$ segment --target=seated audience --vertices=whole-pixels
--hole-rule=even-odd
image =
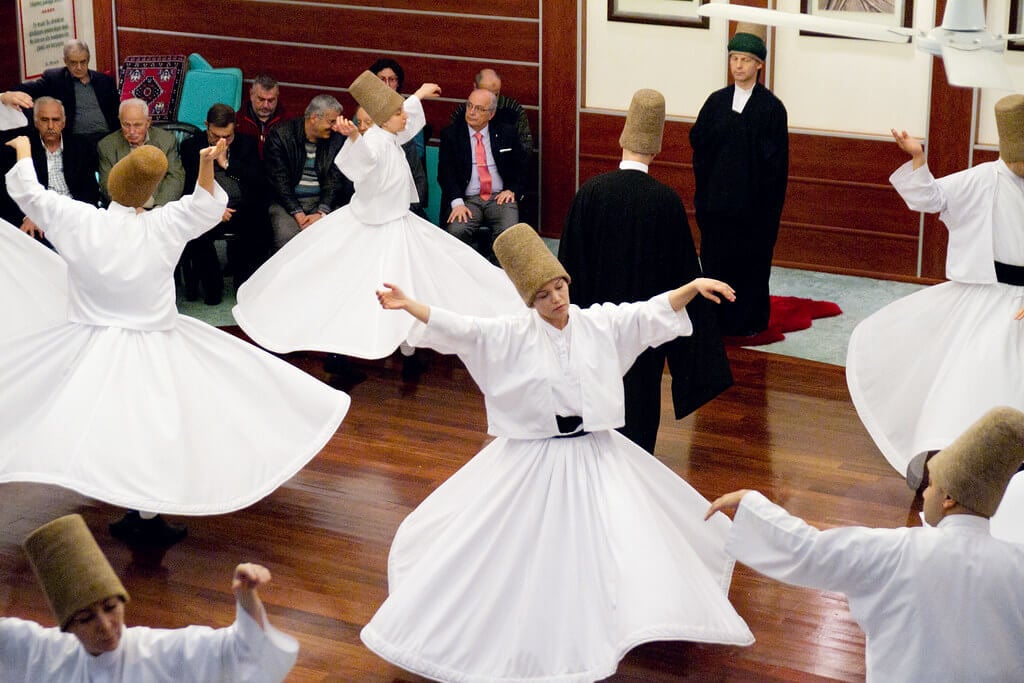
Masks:
[[[35,134],[29,134],[33,164],[38,180],[43,186],[66,196],[94,205],[98,204],[99,194],[96,176],[97,162],[95,149],[87,142],[74,136],[64,135],[66,121],[63,106],[59,100],[49,96],[42,96],[34,100],[34,118]],[[51,247],[40,228],[24,214],[8,194],[5,187],[0,187],[0,217]],[[15,159],[12,153],[3,165],[4,172],[13,166]],[[4,92],[0,97],[0,102],[7,106],[9,99],[13,103],[15,98]],[[4,147],[4,154],[12,151]]]
[[[474,79],[474,88],[492,91],[497,98],[494,122],[514,126],[517,130],[522,147],[527,155],[532,155],[533,149],[533,140],[529,122],[524,107],[515,99],[501,94],[502,82],[501,78],[495,70],[490,68],[480,69]],[[460,103],[453,112],[451,116],[451,124],[463,121],[465,117],[466,103]]]
[[[352,184],[335,165],[334,161],[346,138],[331,129],[342,112],[342,105],[331,95],[318,95],[312,99],[303,116],[280,124],[271,131],[264,149],[264,161],[270,188],[271,203],[269,213],[273,236],[273,250],[277,251],[294,236],[334,210],[348,203],[354,191]]]
[[[118,129],[118,108],[119,94],[113,78],[102,73],[89,69],[90,53],[89,47],[83,40],[71,39],[64,44],[63,54],[65,66],[45,70],[40,78],[22,83],[14,88],[28,94],[34,98],[49,96],[60,100],[64,106],[67,126],[71,135],[84,138],[93,145],[105,136]]]
[[[186,245],[182,258],[187,299],[198,299],[198,285],[202,287],[204,300],[209,305],[220,303],[223,291],[223,277],[214,244],[215,240],[231,236],[227,243],[227,260],[237,289],[265,259],[269,249],[270,233],[267,211],[265,174],[255,138],[236,132],[236,112],[227,104],[215,104],[207,111],[205,136],[196,136],[182,143],[180,153],[185,172],[185,188],[194,188],[198,176],[201,151],[208,146],[215,146],[222,139],[227,143],[223,152],[216,157],[214,166],[215,180],[228,196],[228,203],[221,223]]]
[[[448,231],[493,260],[491,246],[499,234],[519,221],[518,200],[526,174],[526,158],[514,127],[493,122],[497,99],[491,91],[477,88],[469,96],[463,123],[454,124],[442,130],[439,150],[438,181],[442,191],[441,212],[447,212]]]
[[[249,93],[249,100],[243,104],[242,108],[237,114],[237,132],[251,136],[257,139],[259,156],[262,160],[265,142],[271,130],[285,120],[285,107],[279,102],[280,90],[278,82],[271,76],[264,74],[259,74],[254,77]]]
[[[167,173],[143,208],[148,209],[162,206],[181,197],[184,189],[184,172],[177,149],[177,140],[173,134],[160,128],[153,127],[147,103],[143,99],[131,98],[121,102],[118,114],[120,129],[103,138],[98,145],[100,191],[105,202],[109,203],[110,197],[107,181],[112,167],[134,149],[143,145],[151,145],[158,148],[167,157],[168,165]]]
[[[57,518],[32,532],[23,543],[25,551],[57,621],[57,627],[45,627],[33,622],[11,617],[0,617],[0,668],[4,681],[147,681],[151,682],[204,681],[248,681],[275,683],[284,680],[297,658],[298,642],[271,626],[257,590],[272,580],[268,569],[256,564],[240,564],[235,568],[231,586],[236,598],[236,620],[230,627],[217,629],[197,625],[173,630],[124,625],[129,595],[79,514]]]

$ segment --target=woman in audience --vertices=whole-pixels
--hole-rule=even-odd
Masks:
[[[529,225],[519,224],[504,232],[493,244],[497,257],[531,311],[496,319],[466,317],[418,302],[390,283],[377,293],[383,309],[405,310],[417,323],[410,342],[459,356],[484,393],[490,433],[497,438],[418,506],[399,527],[389,555],[389,596],[360,636],[373,651],[399,666],[435,679],[449,681],[592,681],[612,675],[626,650],[650,640],[679,640],[748,645],[754,638],[727,598],[733,563],[723,551],[730,521],[720,514],[707,526],[701,521],[708,502],[687,483],[616,430],[624,421],[622,376],[643,350],[693,332],[684,306],[698,294],[713,301],[735,298],[730,286],[704,277],[642,303],[597,305],[585,310],[569,305],[569,276]]]

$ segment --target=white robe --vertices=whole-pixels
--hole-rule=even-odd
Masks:
[[[172,630],[143,627],[124,628],[117,650],[93,656],[86,652],[76,636],[54,627],[45,628],[34,622],[13,618],[0,618],[0,679],[6,683],[166,683],[277,683],[283,680],[294,664],[298,653],[298,643],[290,636],[274,629],[264,617],[265,631],[240,607],[236,607],[236,622],[229,627],[217,629],[197,625]]]
[[[1024,179],[1014,175],[1002,161],[983,164],[936,181],[926,166],[913,170],[908,162],[891,176],[891,181],[911,209],[939,213],[950,233],[946,275],[952,280],[923,290],[888,305],[860,323],[851,336],[847,357],[847,384],[859,416],[887,461],[903,476],[910,461],[920,453],[945,447],[991,407],[1006,405],[1024,410],[1024,323],[1014,320],[1015,313],[1024,306],[1024,287],[996,282],[993,261],[1024,267]]]
[[[768,576],[787,583],[846,594],[851,613],[866,634],[867,681],[941,681],[1006,682],[1024,679],[1024,547],[992,538],[987,519],[971,515],[949,515],[935,527],[880,529],[849,527],[818,531],[754,491],[744,496],[735,517],[725,550],[739,561]]]
[[[0,481],[29,481],[59,485],[121,507],[176,514],[219,514],[248,506],[276,489],[315,456],[336,430],[348,409],[349,397],[257,348],[194,319],[177,315],[172,272],[186,242],[219,222],[227,197],[218,186],[213,196],[199,187],[194,194],[145,214],[115,203],[102,210],[43,189],[28,158],[7,173],[8,191],[22,209],[47,235],[67,262],[68,290],[63,323],[42,325],[12,337],[0,338]],[[25,260],[9,264],[20,279],[49,259],[27,250]]]
[[[400,285],[411,297],[470,315],[493,316],[522,312],[524,305],[504,273],[458,239],[409,211],[409,204],[419,199],[401,144],[412,138],[425,123],[422,106],[417,97],[408,97],[403,105],[409,116],[406,129],[397,135],[374,125],[355,141],[347,140],[334,162],[356,186],[351,202],[301,231],[249,278],[238,291],[238,303],[233,310],[236,321],[257,343],[273,351],[319,350],[372,359],[388,356],[406,339],[415,321],[410,316],[396,316],[380,308],[375,294],[385,281]]]
[[[676,640],[749,645],[754,637],[727,599],[733,564],[722,548],[730,522],[723,514],[703,522],[708,502],[681,478],[613,428],[621,424],[622,375],[643,348],[691,331],[685,311],[673,313],[664,294],[646,303],[572,308],[568,325],[561,331],[541,321],[535,311],[509,319],[465,318],[432,306],[429,324],[417,330],[413,342],[444,352],[457,352],[486,396],[490,432],[499,436],[428,497],[400,525],[388,556],[389,597],[361,633],[362,642],[383,658],[421,675],[448,682],[540,681],[583,682],[609,677],[626,651],[646,641]],[[559,439],[555,414],[581,416],[586,435]]]
[[[0,340],[11,338],[27,332],[62,323],[67,318],[67,271],[65,262],[54,252],[6,221],[0,220],[0,314]],[[32,264],[27,269],[24,264]]]

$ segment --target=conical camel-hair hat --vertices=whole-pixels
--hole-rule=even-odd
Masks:
[[[568,274],[562,265],[531,226],[525,223],[519,223],[502,232],[493,242],[493,251],[501,266],[516,288],[526,305],[532,307],[536,293],[547,283],[557,278],[564,278],[567,283],[571,281]]]
[[[99,601],[116,596],[127,602],[130,597],[80,515],[73,514],[58,518],[36,529],[25,539],[23,547],[61,628],[65,629],[72,616],[78,612]]]
[[[995,105],[995,114],[999,139],[999,149],[1001,159],[1008,163],[1024,161],[1024,94],[1013,94],[1002,98]]]
[[[930,479],[939,487],[960,504],[979,514],[990,517],[997,509],[1009,482],[1024,460],[1024,412],[1011,407],[997,407],[988,411],[948,446],[933,456],[927,463]]]
[[[403,107],[403,99],[396,91],[392,90],[374,74],[369,71],[363,71],[350,85],[349,90],[354,98],[378,126],[382,125],[393,115]]]
[[[621,148],[640,154],[657,154],[661,152],[665,117],[665,98],[659,91],[651,89],[640,89],[633,95],[619,142]]]
[[[123,206],[137,208],[142,207],[155,192],[168,169],[168,162],[164,153],[153,145],[143,145],[134,149],[111,168],[107,181],[108,192],[112,200]]]

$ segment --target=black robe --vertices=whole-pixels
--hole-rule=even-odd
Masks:
[[[732,111],[734,85],[712,93],[704,104],[690,133],[696,189],[694,201],[697,221],[701,234],[701,261],[705,275],[727,282],[737,291],[736,303],[723,305],[718,311],[722,333],[729,335],[751,335],[767,329],[769,317],[769,281],[773,251],[778,234],[788,175],[788,137],[787,114],[783,103],[761,84],[757,84],[742,113]]]
[[[620,170],[594,177],[581,186],[571,206],[561,238],[559,258],[572,279],[570,291],[573,302],[583,307],[605,302],[618,303],[644,300],[679,286],[702,275],[683,203],[674,190],[638,170]],[[661,380],[667,358],[672,378],[672,395],[676,419],[681,419],[732,385],[732,376],[710,302],[699,297],[686,307],[695,330],[692,336],[679,338],[642,354],[624,377],[626,425],[619,431],[652,453],[660,419]]]

